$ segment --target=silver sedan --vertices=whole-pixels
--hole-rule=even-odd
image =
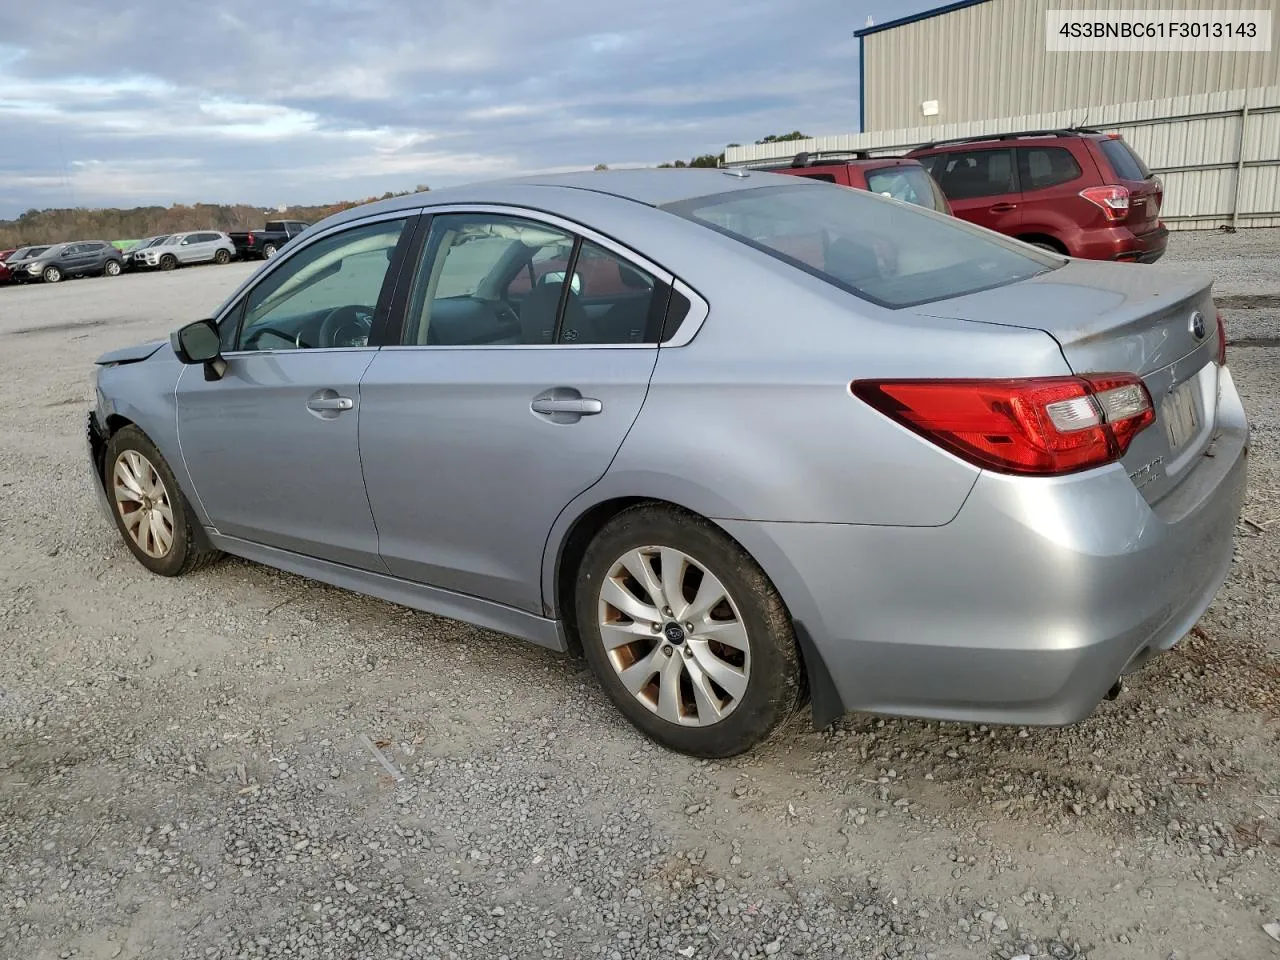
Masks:
[[[336,214],[258,270],[215,311],[162,341],[116,351],[98,359],[97,404],[86,425],[95,488],[133,556],[154,574],[186,574],[224,552],[584,656],[621,712],[656,741],[693,755],[726,756],[751,748],[808,702],[819,726],[850,710],[990,723],[1067,724],[1088,716],[1128,673],[1187,634],[1227,576],[1246,480],[1247,427],[1207,279],[1169,268],[1074,261],[895,199],[786,176],[718,170],[631,170],[511,180],[391,199]]]

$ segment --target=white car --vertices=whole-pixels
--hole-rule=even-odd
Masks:
[[[134,266],[171,270],[181,265],[211,261],[220,264],[228,263],[233,257],[235,250],[230,238],[226,233],[211,231],[196,231],[173,234],[161,243],[138,251],[134,256]]]

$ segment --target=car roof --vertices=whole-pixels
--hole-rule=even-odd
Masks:
[[[658,207],[697,197],[769,186],[801,187],[812,182],[778,174],[729,168],[646,168],[636,169],[541,174],[484,181],[391,198],[355,207],[333,215],[321,222],[326,227],[375,215],[453,203],[506,203],[535,206],[550,210],[557,206],[555,194],[593,192],[654,207]]]

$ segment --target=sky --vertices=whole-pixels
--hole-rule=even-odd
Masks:
[[[0,219],[34,208],[216,202],[317,203],[543,171],[650,164],[694,156],[797,128],[814,135],[855,131],[858,115],[857,28],[938,5],[928,0],[643,0],[559,0],[553,5],[510,0],[41,0],[38,16],[7,17],[0,39]]]

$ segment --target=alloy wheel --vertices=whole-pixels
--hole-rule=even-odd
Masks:
[[[690,555],[671,547],[645,546],[627,552],[613,564],[601,587],[598,604],[600,636],[608,659],[624,687],[642,704],[667,722],[687,726],[706,726],[721,721],[739,705],[747,690],[751,666],[749,638],[737,605],[719,579]]]
[[[159,559],[165,557],[174,545],[174,515],[168,492],[162,479],[151,461],[137,450],[128,449],[120,453],[113,468],[113,489],[115,504],[127,533],[137,546],[148,556]]]

